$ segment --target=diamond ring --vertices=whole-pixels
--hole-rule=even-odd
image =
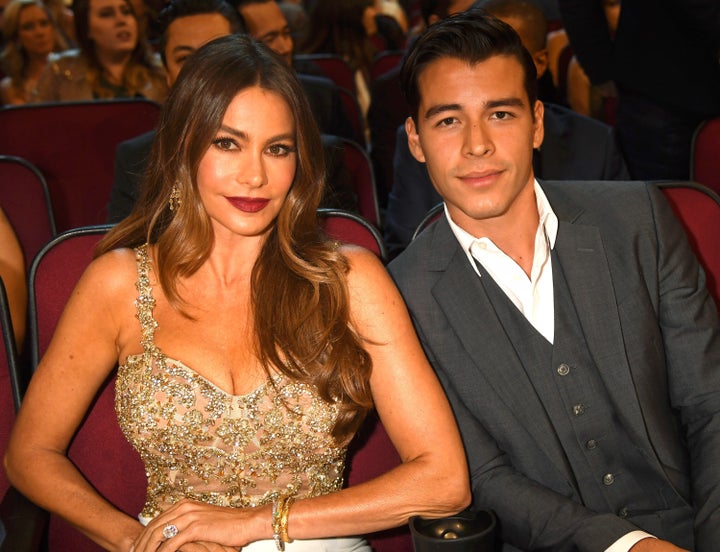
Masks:
[[[179,531],[176,525],[172,524],[166,524],[162,531],[162,535],[167,539],[170,539],[176,536],[179,532]]]

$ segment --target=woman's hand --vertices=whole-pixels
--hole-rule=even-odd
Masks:
[[[271,536],[271,510],[270,506],[244,509],[210,505],[190,500],[182,500],[152,520],[138,538],[133,547],[132,552],[197,552],[236,551],[250,542]],[[168,538],[163,533],[169,525],[177,528],[176,535]]]

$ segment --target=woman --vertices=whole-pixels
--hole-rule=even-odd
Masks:
[[[414,514],[437,518],[461,510],[469,501],[469,484],[462,445],[448,404],[417,340],[403,302],[380,262],[368,251],[331,242],[320,235],[315,211],[323,191],[322,151],[318,132],[301,88],[291,69],[266,47],[245,36],[231,35],[209,43],[188,59],[167,100],[150,160],[144,195],[133,213],[110,232],[70,300],[53,340],[30,385],[11,438],[6,464],[11,482],[38,504],[63,516],[109,550],[143,552],[159,550],[277,550],[304,550],[367,551],[357,535],[403,524]],[[143,458],[149,478],[148,499],[138,521],[110,507],[86,483],[65,456],[66,447],[97,389],[119,361],[116,407],[121,427]],[[346,446],[373,404],[404,463],[376,479],[341,491]]]
[[[144,40],[139,39],[137,20],[129,0],[76,0],[73,5],[75,29],[79,48],[50,57],[49,64],[40,79],[34,101],[72,101],[136,97],[143,97],[156,101],[163,101],[167,91],[167,86],[164,72],[156,56],[151,53]]]
[[[7,76],[0,81],[0,103],[6,105],[17,105],[27,103],[36,87],[39,78],[47,64],[48,55],[52,52],[65,49],[66,45],[60,36],[46,6],[39,0],[12,0],[5,9],[3,23],[3,36],[7,37],[7,42],[2,54],[2,68]]]
[[[365,117],[370,103],[369,85],[372,62],[379,49],[376,43],[384,43],[391,49],[399,48],[401,44],[396,44],[398,35],[401,43],[404,38],[398,24],[389,18],[378,19],[379,12],[375,0],[315,0],[309,15],[309,23],[299,49],[304,53],[326,53],[337,54],[346,60],[355,73],[357,100]],[[375,41],[370,37],[382,30],[387,32],[390,27],[395,30],[396,40],[389,42],[383,39]],[[382,21],[379,27],[377,21]]]

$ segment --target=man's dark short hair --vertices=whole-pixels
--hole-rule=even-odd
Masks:
[[[413,118],[417,121],[420,99],[418,83],[419,76],[429,64],[441,58],[455,58],[471,64],[475,64],[496,56],[507,56],[517,59],[523,69],[524,83],[531,111],[537,99],[537,77],[536,68],[532,58],[523,45],[520,38],[512,27],[481,9],[475,8],[455,14],[428,27],[410,46],[401,68],[401,84]]]
[[[217,13],[227,19],[230,25],[231,33],[242,32],[246,31],[235,8],[225,0],[171,0],[161,11],[158,18],[160,35],[159,51],[162,57],[163,63],[166,63],[165,54],[165,49],[167,45],[167,30],[171,23],[177,19],[183,17],[206,14],[213,14]]]

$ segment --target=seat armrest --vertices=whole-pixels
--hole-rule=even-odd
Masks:
[[[15,489],[10,487],[0,503],[0,519],[5,528],[6,536],[0,544],[0,552],[38,552],[46,530],[48,519],[48,513],[31,502]]]

